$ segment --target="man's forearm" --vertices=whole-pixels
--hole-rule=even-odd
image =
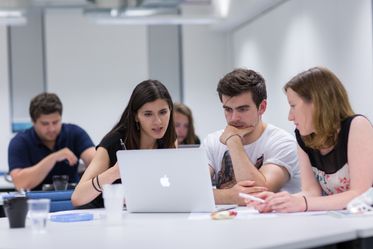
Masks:
[[[22,189],[26,190],[31,189],[35,187],[43,181],[47,175],[55,165],[56,161],[54,153],[52,153],[40,161],[40,162],[33,166],[21,169],[16,169],[11,172],[11,175],[16,188],[19,190]]]
[[[231,138],[227,145],[230,153],[235,176],[237,182],[245,180],[250,180],[255,181],[256,185],[261,186],[266,186],[266,180],[262,173],[260,172],[250,160],[247,155],[241,142],[241,141]]]
[[[217,204],[236,204],[236,202],[232,197],[230,194],[229,189],[213,189],[214,197],[216,205]]]

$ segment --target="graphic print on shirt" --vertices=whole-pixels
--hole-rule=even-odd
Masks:
[[[223,156],[221,165],[221,169],[218,173],[217,177],[216,188],[220,189],[224,189],[233,187],[237,182],[235,178],[233,166],[231,158],[229,151],[226,151]],[[264,160],[264,154],[263,154],[258,158],[256,159],[255,166],[258,170],[263,164]]]
[[[216,187],[219,189],[231,188],[232,187],[236,184],[236,181],[233,168],[232,161],[230,156],[229,151],[226,151],[223,156],[221,165],[221,169],[218,173]]]

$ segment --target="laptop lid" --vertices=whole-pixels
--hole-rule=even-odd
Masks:
[[[120,173],[125,192],[126,205],[129,212],[211,212],[215,210],[215,205],[208,163],[204,150],[200,148],[191,148],[187,149],[167,149],[145,150],[124,150],[116,152],[119,164]]]

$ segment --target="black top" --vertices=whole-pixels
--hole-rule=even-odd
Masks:
[[[96,148],[102,147],[106,149],[109,155],[109,168],[113,167],[116,163],[117,162],[116,151],[124,149],[121,143],[122,135],[118,132],[116,132],[104,138]],[[90,203],[81,207],[82,208],[100,208],[104,207],[103,196],[102,198],[102,193],[101,193]],[[121,183],[121,182],[120,178],[113,183]]]
[[[121,138],[123,142],[124,142],[122,138],[124,136],[118,132],[116,132],[104,138],[97,147],[102,147],[106,149],[109,155],[109,161],[110,159],[109,168],[112,167],[116,164],[117,160],[116,152],[119,150],[122,150],[126,148],[122,145]]]
[[[121,142],[125,143],[125,139],[124,141],[123,136],[119,131],[117,131],[108,136],[103,139],[97,147],[102,147],[106,149],[109,155],[109,168],[113,167],[117,162],[117,158],[116,153],[117,151],[125,149],[125,146]],[[104,207],[104,203],[103,201],[102,194],[101,194],[95,198],[92,202],[87,205],[83,206],[83,208],[100,208]],[[165,147],[162,141],[163,140],[157,140],[158,148],[163,148]],[[121,183],[121,179],[117,179],[114,183]]]
[[[333,174],[343,167],[348,161],[347,155],[348,145],[348,140],[351,122],[355,117],[361,115],[355,115],[345,119],[341,123],[341,127],[337,140],[336,144],[332,150],[328,153],[326,155],[322,155],[319,150],[313,149],[306,146],[303,141],[298,129],[295,130],[296,138],[299,145],[307,154],[310,160],[312,166],[328,174]]]
[[[200,140],[198,136],[196,136],[195,139],[195,144],[201,144]]]

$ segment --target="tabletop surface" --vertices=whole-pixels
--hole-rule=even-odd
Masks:
[[[108,224],[104,215],[104,210],[77,210],[73,211],[94,213],[95,219],[91,221],[63,223],[48,221],[46,233],[37,234],[32,231],[27,222],[26,228],[20,229],[9,229],[7,218],[0,218],[0,235],[1,247],[8,248],[47,248],[66,249],[66,245],[72,248],[82,247],[129,248],[233,248],[296,248],[313,247],[345,241],[355,239],[357,235],[356,227],[346,225],[346,219],[337,218],[330,215],[311,215],[255,216],[247,217],[243,215],[231,220],[211,220],[207,214],[195,219],[190,214],[182,213],[165,213],[131,214],[123,211],[123,218],[116,224]]]

